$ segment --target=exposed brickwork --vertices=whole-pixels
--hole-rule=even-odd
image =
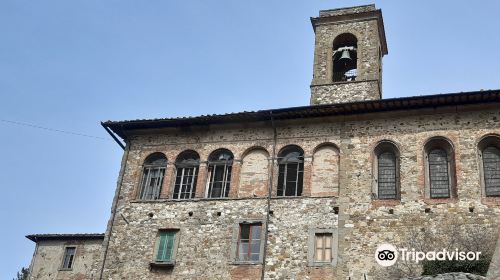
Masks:
[[[485,205],[481,192],[477,144],[483,135],[500,132],[498,121],[500,114],[497,109],[479,110],[485,106],[465,106],[457,110],[424,110],[387,114],[383,113],[343,118],[300,120],[277,123],[277,151],[290,144],[298,145],[304,150],[306,159],[304,181],[304,198],[272,198],[265,274],[266,279],[332,279],[325,276],[362,278],[364,274],[375,275],[380,269],[373,259],[373,252],[381,242],[400,243],[409,237],[402,232],[412,229],[435,229],[451,221],[461,224],[498,228],[500,219],[499,200],[491,198],[494,202]],[[240,219],[265,219],[266,207],[264,174],[267,167],[262,155],[272,154],[272,130],[270,125],[256,124],[243,129],[224,126],[211,127],[207,130],[194,130],[188,134],[177,130],[165,131],[160,134],[131,136],[129,157],[126,163],[123,183],[117,211],[123,214],[131,224],[127,224],[120,216],[116,216],[105,273],[106,278],[120,279],[126,275],[138,279],[159,279],[168,275],[176,279],[189,279],[195,277],[202,279],[245,279],[245,273],[258,274],[261,266],[241,268],[230,261],[232,226]],[[148,154],[159,151],[165,153],[170,160],[186,149],[194,149],[204,161],[211,152],[222,147],[229,149],[235,156],[235,161],[242,160],[241,169],[234,168],[233,176],[239,179],[239,188],[235,186],[233,199],[188,201],[134,202],[139,183],[141,164]],[[428,139],[437,136],[445,137],[452,142],[456,156],[457,198],[436,203],[425,198],[424,145]],[[373,149],[381,140],[389,140],[399,145],[401,157],[401,199],[383,203],[372,199],[372,173]],[[308,230],[316,227],[334,227],[339,229],[339,261],[336,267],[313,268],[307,266]],[[167,273],[150,272],[147,265],[152,259],[157,229],[167,227],[180,228],[181,238],[176,266]],[[202,197],[207,178],[200,176],[198,191]],[[277,169],[274,165],[273,192],[276,195]],[[249,149],[257,146],[266,153],[248,153]],[[257,185],[254,193],[246,182],[254,179]],[[172,188],[171,180],[166,178],[165,188]],[[339,215],[334,214],[334,207],[340,207]],[[189,139],[200,139],[194,144],[189,143]],[[337,172],[335,156],[339,154]],[[338,192],[322,192],[338,188]],[[154,213],[154,218],[149,218],[147,213]],[[475,212],[468,211],[472,205]],[[430,213],[425,213],[426,208],[431,209]]]

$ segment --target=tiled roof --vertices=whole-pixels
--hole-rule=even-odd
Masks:
[[[235,113],[207,115],[189,117],[173,118],[149,119],[143,119],[120,121],[107,121],[102,123],[103,126],[110,129],[119,136],[124,139],[126,138],[126,131],[142,129],[190,126],[232,123],[241,123],[248,122],[269,121],[272,114],[274,120],[322,117],[329,116],[349,115],[382,112],[428,108],[487,103],[500,103],[500,90],[483,90],[485,91],[466,92],[442,94],[417,96],[375,100],[336,104],[304,106]]]
[[[25,237],[35,242],[37,242],[43,240],[64,240],[85,239],[104,239],[104,233],[79,233],[77,234],[36,234],[28,235]]]

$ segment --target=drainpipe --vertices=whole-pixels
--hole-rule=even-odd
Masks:
[[[273,144],[271,160],[271,166],[270,171],[269,184],[267,200],[267,205],[266,218],[264,240],[264,247],[262,268],[261,279],[264,280],[266,263],[267,246],[268,236],[268,232],[270,217],[270,213],[271,201],[274,177],[274,163],[276,151],[277,135],[276,127],[275,126],[273,114],[272,109],[269,113],[272,127],[273,129]]]
[[[125,151],[122,160],[121,165],[121,169],[118,182],[117,190],[114,197],[113,202],[111,215],[108,233],[107,239],[105,246],[99,277],[99,280],[103,280],[103,272],[110,242],[114,223],[115,221],[116,213],[118,202],[121,192],[122,184],[125,172],[125,167],[128,160],[129,153],[130,149],[130,143],[124,147]],[[121,142],[118,142],[122,148],[123,144]]]

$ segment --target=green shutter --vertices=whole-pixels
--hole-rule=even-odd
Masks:
[[[175,236],[175,232],[171,232],[163,231],[165,232],[160,232],[160,238],[158,246],[157,255],[156,260],[160,262],[170,261],[172,260],[174,245]]]

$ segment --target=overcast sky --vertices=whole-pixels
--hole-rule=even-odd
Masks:
[[[93,0],[51,1],[1,0],[0,6],[0,185],[2,196],[0,207],[1,232],[0,245],[0,278],[10,280],[22,266],[29,265],[35,245],[23,236],[34,233],[75,233],[104,232],[110,212],[122,151],[100,127],[100,121],[197,115],[307,105],[310,97],[309,85],[312,77],[314,37],[309,18],[318,15],[318,10],[371,3],[367,1],[288,0],[284,1],[209,1],[203,0],[163,1]],[[500,1],[430,1],[376,1],[377,7],[383,10],[389,53],[384,59],[383,97],[395,97],[500,88],[500,21],[498,16]],[[92,136],[76,135],[12,123],[17,122]]]

